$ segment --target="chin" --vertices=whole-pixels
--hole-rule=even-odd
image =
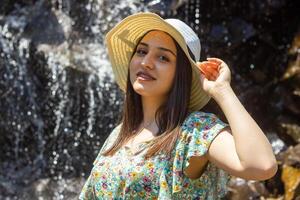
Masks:
[[[143,88],[139,88],[141,87],[137,88],[133,88],[136,93],[142,96],[149,96],[147,94],[149,93]]]
[[[143,86],[139,84],[140,85],[133,85],[133,90],[138,94],[142,96],[150,96],[150,94],[151,92],[147,90],[148,89]]]
[[[138,94],[142,96],[160,96],[160,88],[156,86],[156,87],[154,86],[144,85],[138,82],[134,82],[132,86],[133,86],[133,90]]]

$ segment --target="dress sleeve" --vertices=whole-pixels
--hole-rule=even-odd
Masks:
[[[228,124],[224,123],[213,114],[211,113],[198,112],[194,112],[188,116],[182,126],[182,132],[176,145],[175,150],[175,155],[173,167],[173,193],[180,191],[185,184],[184,179],[184,175],[183,173],[184,169],[188,167],[191,156],[201,156],[207,153],[210,146],[215,137],[219,134],[221,130],[228,126]],[[206,182],[210,180],[202,180]]]
[[[183,168],[184,169],[188,167],[191,156],[201,156],[206,154],[212,142],[219,133],[223,129],[229,125],[223,122],[212,113],[197,112],[190,115],[183,127],[183,135],[182,140],[185,150],[185,156]]]
[[[84,200],[95,199],[94,194],[93,188],[91,180],[91,174],[86,181],[83,187],[79,196],[79,198],[80,200]]]
[[[118,136],[120,130],[121,124],[119,125],[113,129],[113,130],[109,135],[102,146],[96,158],[93,163],[93,165],[96,165],[102,152],[110,147]],[[85,200],[96,199],[95,196],[95,194],[93,190],[93,182],[91,176],[91,174],[86,181],[79,196],[79,199],[81,200]]]

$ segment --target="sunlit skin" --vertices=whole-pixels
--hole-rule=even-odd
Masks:
[[[189,167],[183,171],[189,178],[197,178],[201,175],[204,165],[209,161],[218,167],[225,170],[232,175],[246,179],[257,180],[266,180],[273,176],[277,170],[277,163],[270,144],[264,133],[243,106],[230,86],[231,74],[228,66],[223,60],[216,58],[208,58],[207,61],[196,63],[200,71],[200,77],[201,83],[200,87],[212,97],[218,104],[227,118],[230,128],[222,130],[213,141],[208,149],[208,153],[200,157],[192,157]],[[176,47],[174,42],[168,34],[160,31],[151,31],[142,39],[130,63],[130,80],[136,93],[141,94],[144,117],[144,124],[152,124],[144,130],[134,139],[131,144],[137,144],[142,141],[148,140],[154,137],[153,133],[157,131],[157,126],[155,123],[155,113],[158,108],[165,100],[172,86],[176,68]],[[154,78],[154,79],[136,75],[141,71],[146,72]]]
[[[207,61],[197,63],[199,69],[202,73],[200,74],[201,86],[219,105],[226,117],[230,126],[230,129],[226,129],[220,132],[210,145],[208,153],[201,157],[192,157],[190,165],[185,172],[190,178],[196,178],[200,175],[205,162],[209,161],[211,162],[220,168],[225,170],[234,176],[252,180],[265,180],[274,176],[278,169],[276,161],[271,145],[263,132],[241,103],[232,89],[230,84],[231,80],[231,76],[230,69],[224,61],[218,58],[207,58]]]
[[[132,85],[135,92],[141,95],[143,108],[144,118],[144,124],[148,124],[154,121],[156,111],[161,104],[165,101],[172,86],[173,85],[176,68],[176,61],[177,51],[175,43],[171,37],[167,34],[161,31],[151,31],[144,36],[138,45],[130,63],[130,80]],[[154,80],[151,79],[149,80],[137,75],[138,72],[143,72],[147,73],[152,76]]]

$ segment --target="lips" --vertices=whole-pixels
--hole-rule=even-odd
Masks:
[[[155,78],[146,72],[143,72],[141,71],[136,74],[138,78],[141,78],[143,80],[157,80]]]

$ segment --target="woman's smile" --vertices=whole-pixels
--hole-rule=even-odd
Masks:
[[[147,72],[139,71],[137,74],[137,80],[144,81],[152,81],[157,80],[155,78],[148,73]]]
[[[177,51],[175,43],[171,37],[164,32],[160,31],[151,31],[145,35],[137,46],[130,63],[130,80],[133,87],[134,91],[143,96],[152,96],[157,98],[163,97],[163,100],[170,90],[173,84],[176,68],[176,59]]]

